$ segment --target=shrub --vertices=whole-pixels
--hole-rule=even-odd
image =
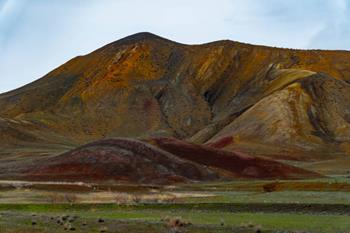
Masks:
[[[189,226],[192,224],[189,222],[184,221],[181,217],[177,217],[171,218],[166,217],[165,219],[162,219],[162,221],[166,221],[167,222],[167,226],[169,230],[168,233],[183,233],[185,231],[185,227]]]
[[[263,185],[263,191],[266,192],[273,192],[277,191],[277,189],[278,183],[276,182],[272,183],[270,183]]]
[[[64,197],[66,201],[67,202],[71,205],[75,204],[76,203],[78,198],[77,197],[75,194],[65,194]]]
[[[245,229],[249,228],[247,229],[252,229],[253,231],[253,232],[257,233],[261,233],[262,231],[262,226],[260,225],[256,225],[251,222],[247,222],[249,223],[242,223],[240,226],[240,227]]]

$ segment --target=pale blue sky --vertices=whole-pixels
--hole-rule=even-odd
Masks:
[[[73,57],[90,52],[105,44],[134,33],[142,31],[148,31],[184,43],[200,43],[223,39],[229,39],[244,42],[282,47],[332,49],[343,49],[350,50],[350,0],[168,0],[0,0],[0,93],[19,87],[41,77],[51,70]]]

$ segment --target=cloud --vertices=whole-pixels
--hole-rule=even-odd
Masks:
[[[33,81],[71,58],[81,54],[85,54],[103,45],[128,35],[141,31],[149,31],[180,42],[194,44],[223,39],[228,39],[251,43],[282,47],[304,48],[339,49],[350,49],[350,23],[349,0],[283,0],[178,0],[169,1],[159,0],[63,0],[57,1],[37,0],[33,1],[23,0],[0,0],[0,92],[12,89]]]
[[[17,19],[20,18],[20,14],[23,8],[23,6],[25,2],[25,0],[21,1],[15,0],[3,0],[1,1],[0,2],[0,53],[4,46],[6,45],[7,39],[14,29],[15,28]]]
[[[308,48],[316,48],[339,49],[350,49],[350,8],[348,0],[336,0],[328,5],[330,13],[331,11],[330,17],[324,20],[324,25],[318,33],[314,35],[314,36],[309,42]]]

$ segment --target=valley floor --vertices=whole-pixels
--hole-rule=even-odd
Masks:
[[[240,181],[219,183],[196,184],[173,186],[140,186],[107,184],[103,185],[76,183],[35,183],[6,181],[0,182],[0,233],[58,233],[65,232],[94,233],[111,232],[146,233],[205,232],[217,233],[280,232],[318,232],[322,233],[349,232],[350,226],[350,179],[343,177],[325,179],[290,181]]]

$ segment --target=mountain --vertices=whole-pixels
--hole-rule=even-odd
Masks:
[[[347,158],[350,150],[350,118],[348,105],[350,96],[350,51],[294,50],[251,45],[230,41],[220,41],[199,45],[186,45],[174,42],[149,33],[138,33],[107,45],[87,55],[74,58],[38,80],[23,87],[0,95],[0,155],[3,164],[30,159],[34,157],[51,156],[95,140],[116,137],[143,138],[169,136],[230,151],[239,152],[281,160],[316,162]]]

